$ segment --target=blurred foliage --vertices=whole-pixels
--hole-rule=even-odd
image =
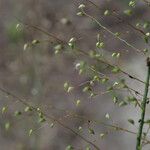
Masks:
[[[23,30],[20,29],[16,27],[17,23],[16,22],[12,22],[12,23],[7,25],[6,27],[6,31],[7,37],[8,37],[10,42],[15,43],[16,43],[22,40],[24,36],[24,34]]]

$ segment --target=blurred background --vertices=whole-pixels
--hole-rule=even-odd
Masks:
[[[56,36],[63,40],[68,41],[72,37],[77,37],[78,46],[86,51],[95,49],[96,38],[98,33],[102,34],[106,47],[102,52],[110,62],[114,62],[111,57],[111,53],[115,51],[121,53],[121,58],[115,62],[119,66],[142,80],[145,80],[145,58],[100,28],[87,17],[80,17],[76,15],[79,3],[85,3],[89,13],[98,19],[113,32],[120,32],[122,37],[141,50],[150,46],[145,44],[142,37],[143,35],[129,26],[128,22],[134,25],[138,22],[150,19],[149,8],[144,2],[139,0],[137,7],[134,10],[134,14],[129,17],[124,15],[123,11],[128,8],[128,0],[91,0],[101,8],[98,9],[90,3],[85,0],[25,0],[0,0],[0,86],[9,91],[24,99],[30,103],[43,109],[46,113],[54,116],[59,119],[67,125],[77,131],[79,127],[82,127],[82,135],[96,144],[103,150],[130,150],[135,149],[136,136],[132,134],[119,131],[115,131],[101,124],[75,118],[71,117],[67,117],[68,112],[74,112],[79,115],[83,115],[87,118],[105,122],[110,124],[115,123],[124,128],[137,132],[139,112],[134,106],[119,107],[114,104],[109,94],[99,95],[91,99],[88,94],[84,93],[79,85],[90,79],[90,75],[79,75],[74,65],[81,60],[85,60],[92,63],[88,58],[81,56],[76,57],[72,54],[62,53],[55,56],[54,48],[58,42],[32,27],[21,25],[25,23],[39,27]],[[0,150],[65,150],[68,145],[72,145],[75,150],[85,150],[88,144],[78,137],[54,122],[49,120],[48,122],[38,123],[37,115],[34,113],[25,113],[23,105],[12,97],[0,91],[0,108],[7,107],[8,111],[0,116]],[[128,84],[136,90],[143,92],[143,85],[139,83],[121,75],[120,77],[112,75],[112,78],[126,78]],[[103,15],[106,9],[115,10],[124,21],[120,21],[117,17]],[[68,94],[64,90],[62,85],[67,81],[76,88],[73,92]],[[24,45],[34,40],[44,41],[36,45],[28,48],[24,51]],[[95,85],[95,90],[99,92],[104,92],[107,88],[103,85]],[[135,127],[128,122],[128,118],[134,118],[136,123]],[[14,111],[21,111],[22,115],[14,118]],[[105,116],[106,112],[110,114],[111,118],[109,121]],[[30,129],[34,129],[32,136],[27,135]],[[99,136],[104,133],[108,133],[103,139]],[[122,99],[127,93],[119,93]],[[80,99],[80,104],[77,108],[76,101]],[[92,129],[93,134],[89,134],[88,129]],[[148,145],[143,148],[150,150]],[[104,67],[99,63],[99,69]],[[92,146],[90,150],[95,150]]]

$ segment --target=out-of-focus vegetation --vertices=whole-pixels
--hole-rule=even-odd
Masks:
[[[140,117],[146,71],[145,59],[149,54],[149,39],[150,35],[149,30],[149,2],[142,0],[133,1],[119,0],[115,1],[111,0],[95,0],[91,1],[87,0],[82,1],[60,0],[18,0],[14,1],[8,0],[1,0],[0,3],[0,91],[0,107],[1,111],[0,118],[0,149],[5,150],[81,150],[105,149],[120,150],[135,149],[137,132],[140,121]],[[149,130],[149,110],[148,108],[142,138],[142,143],[143,149],[149,149],[149,138],[148,134]]]

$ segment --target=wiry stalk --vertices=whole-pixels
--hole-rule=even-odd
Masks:
[[[144,123],[145,113],[146,111],[147,97],[149,89],[148,90],[149,86],[150,72],[150,59],[148,56],[147,61],[147,68],[148,66],[147,72],[147,76],[145,86],[144,94],[143,99],[143,103],[142,101],[141,107],[142,109],[140,122],[139,129],[137,137],[136,150],[142,150],[141,143],[142,136]]]

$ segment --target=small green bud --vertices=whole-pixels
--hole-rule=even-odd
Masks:
[[[91,88],[88,86],[87,86],[83,88],[83,92],[91,91]]]
[[[51,123],[50,126],[52,129],[54,127],[54,123]]]
[[[28,43],[24,44],[24,45],[23,49],[26,50],[29,46],[29,44]]]
[[[129,4],[130,7],[135,7],[136,2],[134,1],[130,1]]]
[[[59,44],[54,47],[55,51],[55,54],[58,54],[63,48],[64,47],[60,44]]]
[[[38,122],[41,123],[45,122],[46,120],[46,119],[42,117],[43,118],[39,118]]]
[[[100,138],[102,138],[103,139],[105,135],[106,134],[102,133],[100,134]]]
[[[20,111],[15,111],[14,115],[17,116],[19,116],[23,113]]]
[[[78,128],[79,131],[82,131],[82,127],[80,125]]]
[[[33,40],[32,43],[34,45],[40,43],[40,41],[38,40]]]
[[[85,5],[84,4],[80,4],[78,8],[81,9],[85,8]]]
[[[93,129],[91,128],[88,129],[89,133],[94,135],[95,133]]]
[[[3,106],[5,107],[2,107],[2,111],[1,109],[3,115],[7,110],[7,107]]]
[[[112,69],[112,73],[119,73],[120,71],[120,69],[116,66]]]
[[[76,106],[79,106],[81,102],[82,101],[78,99],[77,101],[76,99]]]
[[[120,57],[120,53],[118,53],[114,52],[113,54],[112,52],[112,57],[120,58],[118,57]]]
[[[74,43],[76,40],[74,37],[70,39],[69,42],[70,43]]]
[[[119,37],[121,35],[119,34],[121,33],[117,32],[116,31],[115,36]]]
[[[57,45],[53,48],[56,50],[61,50],[62,49],[62,45],[60,44]]]
[[[119,99],[115,96],[114,95],[113,100],[114,104],[117,104],[118,100]]]
[[[111,86],[107,88],[107,91],[112,91],[113,89],[113,87]]]
[[[150,22],[146,22],[143,24],[143,28],[146,29],[150,27]]]
[[[70,83],[66,82],[64,84],[64,89],[67,90],[69,86],[69,84]]]
[[[20,24],[17,24],[16,27],[17,31],[20,27]]]
[[[104,78],[100,81],[103,83],[106,83],[109,79],[108,78]]]
[[[129,16],[132,15],[132,10],[126,9],[128,10],[124,10],[124,13]]]
[[[147,43],[149,42],[149,37],[148,36],[144,36],[144,40],[146,44]]]
[[[72,91],[74,88],[75,87],[70,87],[72,86],[68,87],[67,91],[68,93]]]
[[[37,110],[40,114],[41,112],[40,108],[37,108]]]
[[[142,51],[145,53],[149,52],[148,51],[148,49],[146,48]]]
[[[140,27],[141,24],[138,22],[137,24],[136,22],[136,27]]]
[[[6,122],[5,125],[5,129],[7,132],[10,128],[10,122]]]
[[[32,111],[32,108],[28,106],[27,107],[26,106],[24,110],[25,112]]]
[[[90,94],[90,98],[92,98],[96,96],[98,94],[91,92]]]
[[[68,43],[69,46],[73,49],[74,49],[76,40],[77,39],[73,37],[73,38],[70,39]]]
[[[105,116],[106,119],[110,119],[110,116],[107,112]]]
[[[33,132],[33,129],[30,129],[29,131],[29,135],[30,137]]]
[[[119,103],[119,107],[122,107],[127,105],[127,102],[123,101],[122,101]]]
[[[69,145],[68,145],[65,150],[74,150],[73,146]]]
[[[86,146],[86,150],[90,150],[92,149],[88,146],[87,148]]]
[[[105,16],[108,16],[110,14],[109,10],[105,10],[104,13]]]
[[[64,25],[66,25],[70,24],[70,22],[67,18],[63,18],[59,21]]]
[[[150,32],[147,32],[146,35],[148,38],[150,36]]]
[[[74,88],[75,87],[70,86],[68,82],[65,82],[64,85],[64,90],[68,92],[68,93],[72,91]]]
[[[128,96],[127,99],[128,102],[136,102],[138,100],[136,98],[132,96]]]
[[[104,48],[104,42],[97,42],[96,45],[97,48]]]
[[[95,75],[93,79],[93,81],[99,81],[100,80],[99,76]]]
[[[84,13],[82,12],[77,12],[77,16],[84,16]]]

